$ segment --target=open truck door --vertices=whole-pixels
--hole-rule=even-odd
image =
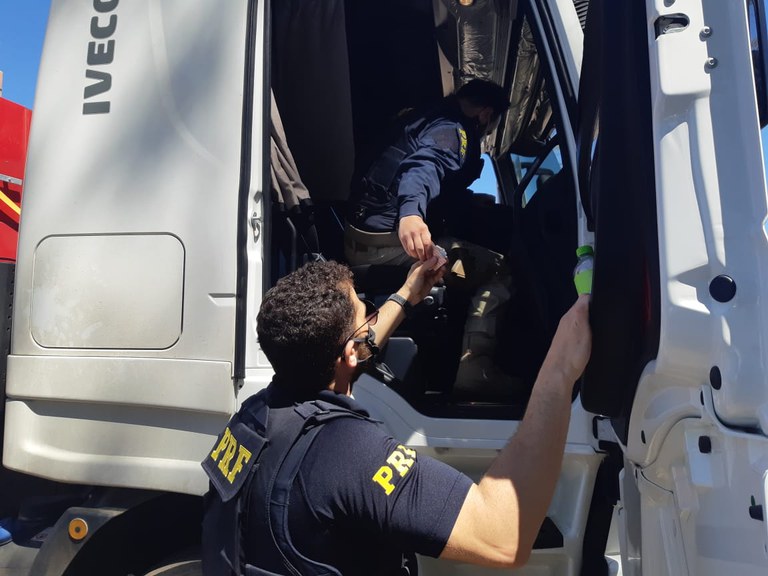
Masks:
[[[581,388],[585,408],[609,418],[624,453],[619,518],[623,575],[764,574],[767,565],[765,517],[768,442],[766,438],[765,339],[766,249],[766,191],[761,151],[758,98],[764,98],[762,49],[757,40],[765,41],[762,2],[599,2],[591,1],[581,88],[589,75],[595,91],[579,103],[586,107],[580,137],[581,191],[592,211],[596,253],[591,321],[594,333],[593,354]],[[751,47],[748,30],[756,39]]]

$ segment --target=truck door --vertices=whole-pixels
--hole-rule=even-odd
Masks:
[[[189,3],[181,1],[53,0],[41,65],[29,151],[16,281],[12,344],[8,367],[4,461],[6,467],[60,481],[201,493],[207,485],[198,463],[235,406],[234,372],[245,348],[235,340],[244,320],[245,238],[253,238],[248,231],[255,182],[261,182],[260,141],[252,134],[262,134],[263,5],[254,1]]]
[[[767,210],[758,103],[764,99],[764,67],[761,57],[764,39],[764,3],[705,0],[685,3],[648,1],[627,3],[591,2],[582,79],[582,95],[590,68],[594,93],[582,99],[580,178],[595,234],[596,255],[592,315],[594,349],[581,391],[585,408],[610,418],[624,453],[620,510],[623,574],[654,575],[763,574],[767,564],[764,513],[768,447],[766,432],[765,350],[757,343],[765,340],[765,284],[766,239],[764,225]]]

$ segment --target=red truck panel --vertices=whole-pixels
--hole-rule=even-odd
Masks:
[[[17,183],[5,181],[7,177],[23,181],[24,176],[28,139],[32,113],[29,109],[0,97],[0,261],[15,261],[17,248],[19,215],[22,193],[22,186]]]

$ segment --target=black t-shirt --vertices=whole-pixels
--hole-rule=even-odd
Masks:
[[[372,422],[350,418],[339,418],[324,425],[305,457],[292,490],[289,514],[289,529],[294,546],[303,556],[334,566],[344,575],[391,573],[403,552],[415,552],[434,557],[439,556],[446,544],[472,482],[467,476],[445,464],[409,449],[385,433],[381,426]],[[359,411],[361,406],[349,398],[323,392],[322,399]]]

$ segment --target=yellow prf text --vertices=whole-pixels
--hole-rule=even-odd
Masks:
[[[213,451],[210,456],[213,460],[218,462],[218,467],[224,477],[231,483],[242,469],[244,464],[248,463],[252,455],[250,451],[238,443],[227,426],[219,443]],[[230,466],[234,456],[234,465]]]
[[[416,457],[416,452],[399,444],[396,449],[390,454],[386,460],[387,464],[380,467],[371,479],[385,491],[386,495],[390,495],[396,487],[393,481],[396,472],[400,478],[404,477],[412,467]]]

